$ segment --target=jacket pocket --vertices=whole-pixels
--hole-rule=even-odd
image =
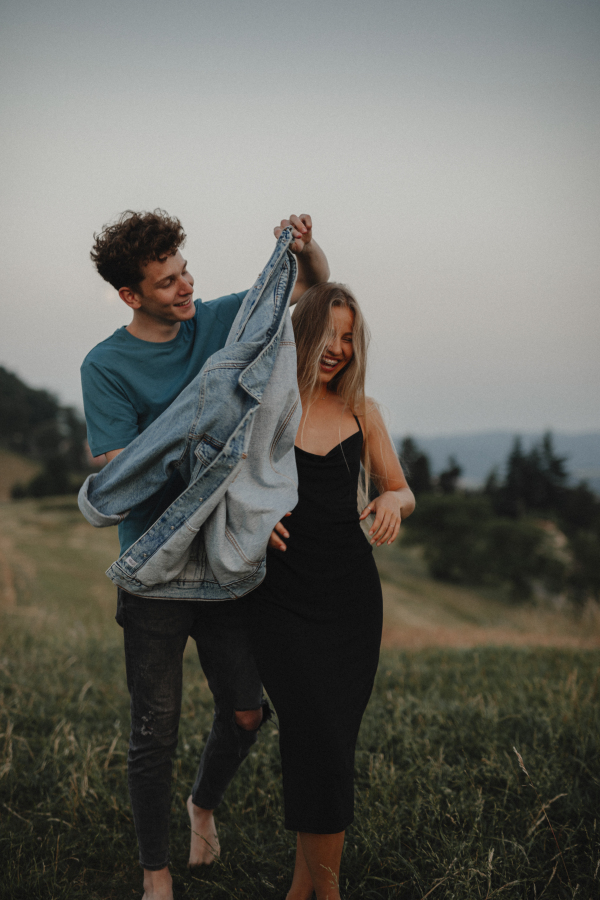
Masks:
[[[204,466],[208,467],[222,450],[225,444],[217,439],[205,434],[198,443],[194,452],[195,456]]]

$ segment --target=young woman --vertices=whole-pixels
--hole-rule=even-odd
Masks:
[[[303,414],[296,441],[300,501],[288,519],[276,526],[269,543],[266,580],[248,597],[245,608],[258,669],[279,718],[286,828],[297,831],[296,864],[287,900],[308,900],[315,891],[317,900],[339,900],[338,879],[345,829],[353,820],[353,775],[355,743],[377,670],[382,624],[381,588],[370,545],[394,542],[402,520],[414,510],[414,500],[375,402],[364,396],[368,330],[353,294],[342,284],[327,283],[310,288],[299,300],[293,316]],[[367,540],[359,522],[374,514]],[[361,460],[364,468],[363,484],[359,486]],[[373,485],[379,494],[369,502]]]

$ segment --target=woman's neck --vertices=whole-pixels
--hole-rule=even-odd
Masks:
[[[309,405],[315,402],[328,400],[337,399],[337,395],[335,391],[329,390],[326,385],[320,385],[309,394],[302,394],[301,399],[303,405]]]

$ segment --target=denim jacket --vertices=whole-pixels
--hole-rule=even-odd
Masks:
[[[90,523],[98,527],[119,524],[130,508],[155,493],[177,468],[188,486],[155,523],[107,570],[108,578],[130,593],[151,598],[221,600],[240,597],[255,588],[264,579],[266,543],[276,522],[298,503],[294,441],[302,412],[297,385],[295,344],[288,306],[298,268],[289,248],[292,238],[290,228],[283,232],[269,261],[244,299],[224,348],[210,357],[195,378],[163,414],[97,474],[88,477],[79,494],[79,507]]]

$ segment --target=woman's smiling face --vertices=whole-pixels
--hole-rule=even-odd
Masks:
[[[331,312],[332,334],[325,351],[321,357],[319,365],[319,380],[321,384],[326,384],[349,363],[353,356],[352,336],[354,321],[354,313],[346,307],[340,306],[333,306]]]

